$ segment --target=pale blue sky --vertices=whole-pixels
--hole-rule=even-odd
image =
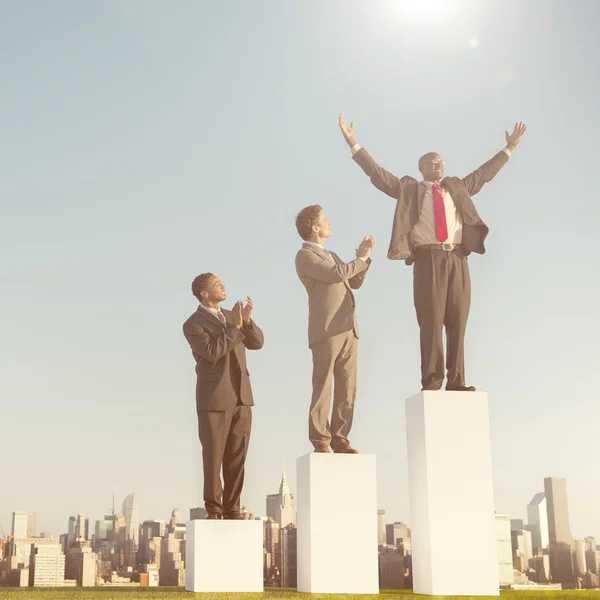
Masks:
[[[166,518],[175,505],[185,514],[201,500],[200,446],[196,432],[194,363],[180,327],[197,305],[188,288],[194,276],[206,270],[218,274],[229,289],[226,307],[249,294],[255,301],[255,319],[265,332],[265,349],[249,356],[256,405],[243,502],[253,513],[264,514],[264,496],[277,490],[283,461],[295,493],[295,458],[311,450],[306,434],[312,363],[306,335],[307,298],[293,267],[299,242],[293,217],[306,204],[321,203],[334,227],[329,247],[349,260],[363,235],[377,235],[371,270],[357,298],[360,329],[359,392],[351,441],[361,452],[377,454],[379,503],[392,520],[409,521],[404,399],[419,390],[418,330],[413,308],[411,267],[386,259],[394,202],[374,189],[352,160],[336,124],[339,111],[356,123],[356,137],[383,166],[396,173],[417,175],[417,158],[426,151],[439,151],[447,162],[447,174],[466,175],[504,146],[504,130],[523,119],[529,130],[508,164],[475,200],[490,230],[487,255],[470,259],[474,295],[466,348],[468,382],[490,394],[496,510],[519,518],[547,475],[567,477],[573,535],[600,535],[600,479],[595,458],[599,427],[599,208],[597,184],[600,89],[598,74],[600,4],[593,1],[445,1],[445,13],[430,17],[415,8],[416,2],[327,0],[257,2],[4,0],[0,5],[0,54],[2,62],[0,252],[2,256],[0,494],[0,524],[8,534],[13,509],[37,512],[39,530],[62,533],[71,514],[82,512],[97,520],[110,508],[113,482],[120,504],[131,476],[143,518]]]

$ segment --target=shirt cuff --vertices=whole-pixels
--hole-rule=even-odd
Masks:
[[[366,263],[367,261],[368,260],[362,257],[357,257],[357,259],[362,261]]]
[[[361,148],[361,147],[357,142],[351,149],[351,151],[352,155],[356,154]]]
[[[507,156],[509,156],[510,157],[512,152],[508,148],[504,148],[501,150],[507,154]]]

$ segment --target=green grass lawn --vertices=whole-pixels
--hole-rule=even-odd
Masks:
[[[302,594],[292,590],[274,588],[266,589],[264,593],[210,593],[194,594],[187,592],[182,588],[162,587],[152,588],[5,588],[0,587],[0,599],[29,600],[128,600],[142,599],[171,600],[188,599],[195,596],[205,600],[274,600],[295,598],[299,600],[303,598],[313,600],[366,600],[374,598],[385,600],[414,600],[418,598],[440,600],[451,597],[443,596],[414,596],[410,590],[384,590],[378,596],[341,594]],[[572,600],[592,598],[600,600],[600,590],[583,591],[579,590],[567,591],[501,591],[501,600],[517,599],[538,600],[549,598],[553,600]],[[482,600],[482,596],[453,596],[457,600]]]

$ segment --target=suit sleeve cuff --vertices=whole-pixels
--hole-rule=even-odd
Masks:
[[[512,153],[508,148],[503,148],[502,151],[506,153],[508,157],[510,157]]]
[[[354,156],[361,148],[361,147],[357,142],[351,149],[352,156]]]

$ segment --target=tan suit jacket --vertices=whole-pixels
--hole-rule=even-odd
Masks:
[[[309,346],[353,329],[357,339],[359,336],[355,313],[355,301],[352,289],[360,289],[371,261],[358,259],[345,264],[335,253],[330,252],[334,262],[319,248],[310,244],[304,244],[295,257],[296,271],[308,294],[309,304],[308,334]]]
[[[228,325],[223,325],[220,320],[199,306],[196,312],[190,316],[183,326],[183,332],[192,350],[193,356],[196,361],[197,384],[196,391],[197,411],[222,411],[235,406],[239,398],[244,405],[252,406],[254,403],[246,361],[245,349],[254,350],[261,349],[264,341],[263,334],[259,327],[252,321],[240,330],[233,324],[231,311],[222,309]]]

